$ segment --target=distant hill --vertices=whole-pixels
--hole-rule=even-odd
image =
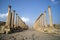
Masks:
[[[5,25],[6,22],[0,21],[0,26],[3,25]]]

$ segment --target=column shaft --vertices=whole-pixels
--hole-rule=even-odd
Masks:
[[[12,21],[11,26],[13,29],[14,25],[14,22],[15,10],[13,10],[12,15]]]
[[[47,26],[47,20],[46,15],[46,11],[44,11],[44,22],[46,28]]]
[[[50,20],[50,26],[52,27],[53,26],[52,19],[51,9],[49,5],[48,9]]]
[[[16,13],[16,27],[18,27],[18,15]]]
[[[6,24],[7,27],[10,27],[11,25],[11,6],[9,6],[8,9],[8,14]]]

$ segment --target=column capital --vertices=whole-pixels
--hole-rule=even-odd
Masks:
[[[47,12],[45,11],[44,11],[45,13]]]
[[[15,10],[12,11],[15,12]]]
[[[17,12],[16,15],[18,15]]]
[[[11,5],[7,6],[10,8],[11,8]]]
[[[48,6],[48,8],[51,8],[51,6]]]

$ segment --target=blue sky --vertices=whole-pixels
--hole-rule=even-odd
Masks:
[[[21,18],[28,24],[32,25],[40,14],[40,13],[44,13],[45,9],[47,13],[46,12],[47,16],[48,24],[49,22],[48,9],[49,4],[51,7],[52,13],[53,23],[56,24],[60,24],[60,0],[0,0],[0,21],[6,21],[6,18],[8,10],[8,5],[11,5],[12,6],[12,10],[16,10],[16,14],[17,12]]]

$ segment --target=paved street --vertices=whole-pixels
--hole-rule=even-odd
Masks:
[[[3,34],[0,34],[0,40],[60,40],[60,35],[56,34],[50,34],[39,32],[32,30],[26,30],[24,31],[15,33],[4,35],[6,34],[1,35]]]

